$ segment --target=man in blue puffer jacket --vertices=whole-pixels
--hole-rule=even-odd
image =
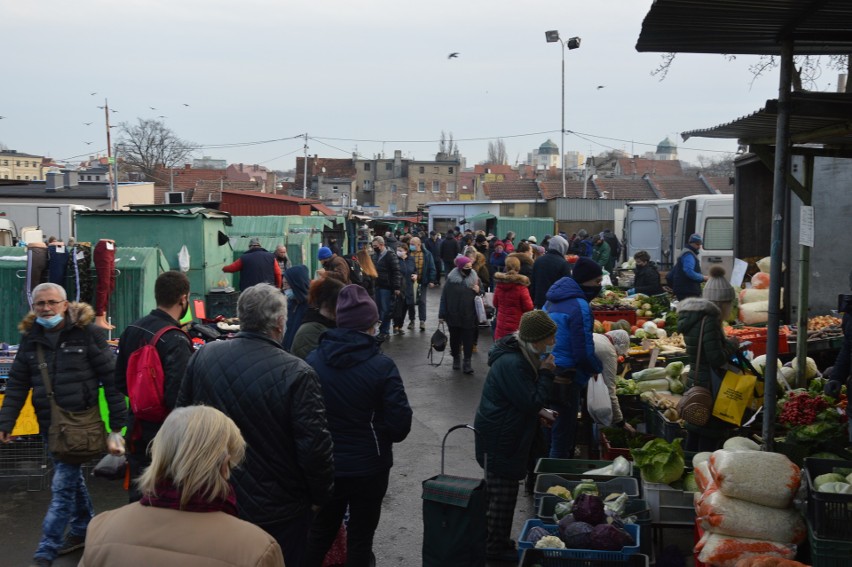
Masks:
[[[559,415],[552,428],[550,458],[573,458],[576,441],[576,424],[580,398],[590,377],[602,371],[602,365],[596,356],[592,334],[594,321],[589,302],[601,292],[602,268],[589,258],[579,258],[574,267],[572,277],[563,277],[550,288],[544,309],[557,324],[556,342],[553,352],[556,368],[551,402],[552,407]]]
[[[341,290],[337,300],[336,315],[337,328],[328,330],[321,335],[319,345],[305,358],[319,376],[334,448],[335,485],[332,497],[314,519],[307,545],[305,567],[320,567],[327,552],[335,538],[348,507],[350,516],[347,541],[348,565],[368,565],[372,554],[373,537],[380,518],[383,499],[388,487],[390,469],[393,465],[392,444],[403,441],[411,430],[412,414],[399,371],[393,360],[380,351],[380,344],[374,335],[379,317],[378,309],[363,287],[349,284]]]

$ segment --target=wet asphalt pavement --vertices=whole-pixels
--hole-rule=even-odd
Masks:
[[[457,424],[472,423],[487,371],[487,352],[492,343],[490,328],[480,328],[478,352],[473,355],[474,375],[467,375],[451,369],[451,359],[448,353],[439,367],[430,366],[427,357],[430,336],[437,327],[437,314],[440,288],[429,290],[427,332],[405,329],[404,336],[392,336],[383,346],[383,351],[393,358],[400,370],[413,413],[412,428],[407,440],[394,446],[394,466],[391,471],[389,488],[383,504],[382,516],[374,539],[374,549],[378,566],[420,566],[423,535],[422,502],[422,481],[439,473],[441,465],[441,440],[449,428]],[[42,520],[49,502],[49,490],[26,492],[26,482],[19,479],[0,478],[0,565],[10,567],[27,566],[40,538]],[[475,460],[473,432],[459,429],[448,437],[446,455],[446,473],[481,479],[482,471]],[[125,505],[127,496],[120,483],[89,477],[88,483],[96,513]],[[531,497],[526,497],[520,488],[512,537],[517,537],[525,520],[536,515]],[[82,553],[77,552],[53,562],[56,567],[76,565]],[[500,566],[509,564],[495,562],[488,565]]]

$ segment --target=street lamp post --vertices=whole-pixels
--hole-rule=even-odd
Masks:
[[[581,38],[577,37],[573,37],[563,41],[560,36],[557,30],[545,31],[546,39],[547,43],[559,42],[562,48],[561,75],[561,144],[560,148],[561,158],[562,195],[564,199],[567,195],[566,190],[565,146],[565,50],[566,44],[569,50],[580,48]]]

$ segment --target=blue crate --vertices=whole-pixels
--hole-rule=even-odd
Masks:
[[[603,551],[579,549],[547,549],[548,556],[566,559],[585,560],[601,560],[621,562],[627,562],[631,555],[639,553],[640,545],[640,527],[635,524],[627,524],[624,529],[634,538],[634,546],[624,546],[621,551]],[[558,524],[547,524],[538,519],[529,519],[525,523],[518,541],[519,560],[522,556],[523,550],[534,548],[534,544],[527,539],[528,532],[534,527],[541,527],[554,535],[558,535]]]

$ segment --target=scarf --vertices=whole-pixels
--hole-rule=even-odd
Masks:
[[[163,481],[158,483],[155,490],[156,494],[143,496],[139,503],[146,506],[172,509],[193,512],[216,512],[221,511],[236,517],[238,516],[236,500],[236,496],[232,486],[226,499],[209,502],[203,497],[197,494],[191,497],[184,507],[180,505],[181,491],[170,481]]]

